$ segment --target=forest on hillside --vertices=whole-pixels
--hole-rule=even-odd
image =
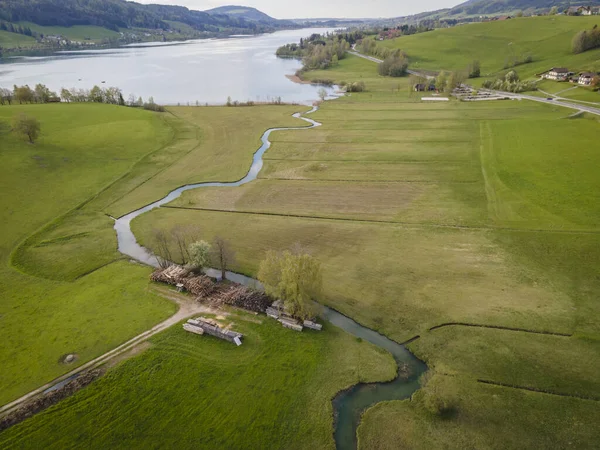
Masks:
[[[224,28],[232,29],[249,30],[257,32],[269,31],[269,28],[277,28],[276,24],[267,26],[240,18],[219,14],[210,14],[200,11],[193,11],[181,6],[151,5],[143,5],[122,0],[0,0],[0,19],[9,22],[30,22],[44,26],[55,26],[94,25],[117,31],[123,28],[143,28],[168,30],[171,26],[165,21],[177,21],[188,25],[199,31],[220,31]]]

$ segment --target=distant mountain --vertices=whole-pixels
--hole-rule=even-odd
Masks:
[[[224,6],[204,11],[211,15],[226,15],[235,18],[240,18],[248,21],[268,23],[276,23],[280,21],[254,8],[250,7],[230,5],[231,6]]]
[[[254,16],[271,19],[258,21],[246,19],[245,14],[210,14],[206,12],[190,10],[184,7],[152,4],[144,5],[123,0],[0,0],[0,21],[13,22],[30,22],[44,26],[94,25],[117,31],[128,28],[140,28],[169,30],[171,26],[170,22],[177,22],[185,24],[197,31],[220,32],[224,29],[249,33],[271,31],[284,25],[255,9]]]
[[[579,2],[575,1],[561,0],[470,0],[452,8],[446,13],[450,16],[455,15],[488,15],[502,13],[508,13],[520,10],[525,11],[529,10],[538,11],[548,10],[556,6],[562,11],[571,6],[589,6],[600,5],[600,0],[583,0]]]

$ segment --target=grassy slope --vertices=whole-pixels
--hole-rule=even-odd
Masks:
[[[323,261],[326,278],[326,302],[399,341],[421,333],[421,339],[411,346],[446,382],[434,390],[450,397],[459,384],[471,393],[462,399],[457,416],[447,425],[431,417],[438,438],[460,443],[470,439],[479,420],[493,423],[478,431],[483,448],[490,445],[501,434],[515,432],[514,447],[522,435],[566,445],[567,436],[578,432],[581,423],[594,423],[587,413],[597,405],[581,400],[524,393],[507,388],[492,388],[500,406],[510,408],[515,420],[503,422],[503,412],[494,413],[486,403],[487,388],[474,382],[476,377],[565,393],[595,395],[594,364],[600,354],[598,308],[594,295],[600,287],[596,274],[600,269],[597,201],[592,197],[599,187],[595,171],[600,155],[592,144],[598,125],[596,119],[565,120],[565,109],[524,102],[499,102],[475,105],[453,102],[436,106],[414,103],[419,98],[408,92],[407,81],[378,78],[375,67],[350,56],[332,71],[307,73],[307,78],[366,79],[369,91],[326,104],[314,117],[325,122],[322,128],[305,132],[284,132],[273,135],[274,144],[268,155],[264,179],[237,191],[213,189],[188,193],[176,203],[186,208],[207,207],[230,210],[268,212],[269,216],[187,210],[159,210],[133,224],[139,236],[147,236],[151,227],[190,222],[201,224],[208,238],[217,233],[228,236],[238,251],[238,270],[254,274],[264,251],[301,244]],[[367,413],[361,433],[365,448],[395,448],[408,413],[417,423],[421,417],[394,404],[378,406],[378,417]],[[426,331],[430,327],[450,320],[576,333],[575,338],[548,338],[511,332],[498,337],[498,331],[481,329],[476,336],[468,329]],[[548,425],[531,429],[531,409],[539,408],[548,418]],[[379,225],[355,221],[366,213],[369,219],[377,216],[404,223]],[[597,432],[588,429],[577,438],[584,448],[597,440]],[[286,216],[291,213],[350,219],[342,221]],[[526,396],[528,408],[517,413],[514,404]],[[396,181],[379,190],[383,177]],[[436,227],[455,223],[466,227],[458,229]],[[392,436],[381,431],[385,428],[398,430]],[[564,136],[577,136],[576,146]],[[383,414],[382,428],[373,428]],[[341,181],[349,176],[360,184]],[[561,423],[566,415],[576,418]],[[415,408],[423,401],[415,397]]]
[[[34,38],[16,33],[9,32],[0,30],[0,47],[3,48],[28,47],[33,45],[37,42]]]
[[[187,120],[181,120],[172,115],[166,115],[163,119],[174,128],[175,137],[169,144],[146,156],[136,164],[128,174],[88,203],[60,218],[43,230],[30,238],[15,255],[15,262],[26,271],[53,279],[72,280],[118,258],[111,219],[106,215],[119,216],[162,197],[171,190],[184,184],[207,180],[236,180],[244,176],[251,162],[252,154],[260,145],[260,135],[270,125],[294,125],[301,126],[305,123],[290,116],[299,107],[291,106],[260,106],[261,114],[256,114],[258,108],[175,108],[173,112]],[[86,259],[80,257],[82,253],[86,253]]]
[[[448,29],[442,29],[422,34],[407,36],[385,42],[384,45],[394,48],[400,48],[409,54],[412,69],[447,70],[463,70],[475,59],[480,60],[483,76],[491,75],[502,70],[507,59],[530,54],[535,58],[533,63],[516,67],[521,77],[531,77],[554,66],[565,66],[574,71],[593,70],[600,70],[600,49],[590,51],[577,55],[571,54],[571,40],[578,31],[592,28],[599,20],[593,17],[543,16],[545,17],[519,18],[506,21],[470,24]]]
[[[333,448],[331,399],[339,390],[361,381],[388,379],[394,376],[396,368],[392,358],[382,350],[329,326],[321,333],[310,332],[298,333],[283,328],[273,320],[263,318],[258,325],[254,317],[227,317],[227,323],[234,322],[234,328],[245,334],[243,347],[238,347],[212,337],[201,337],[187,333],[177,326],[153,338],[151,348],[137,358],[127,361],[87,388],[38,416],[0,435],[0,448],[31,448],[42,438],[49,448],[81,447],[90,448],[144,448],[151,447],[255,449],[265,447],[281,449],[310,448]]]
[[[1,405],[70,369],[58,362],[62,355],[73,352],[80,355],[79,364],[89,360],[153,325],[173,312],[173,305],[148,292],[146,278],[148,270],[125,263],[108,266],[73,283],[59,283],[21,273],[11,267],[10,254],[18,244],[45,224],[66,213],[127,172],[133,163],[151,149],[156,148],[169,139],[170,131],[156,114],[102,105],[26,105],[0,108],[0,160],[0,178],[3,192],[0,219],[2,230],[0,241],[0,321],[0,340],[5,343],[0,349],[0,357],[4,362],[0,367]],[[9,118],[20,112],[28,113],[41,121],[42,135],[35,145],[27,144],[8,131]],[[83,251],[73,256],[83,266],[90,256]],[[114,252],[114,241],[109,250]]]
[[[71,40],[82,41],[87,40],[98,41],[107,38],[113,38],[121,36],[118,32],[101,27],[98,26],[78,25],[70,27],[50,26],[42,26],[29,22],[20,22],[19,25],[28,27],[35,32],[46,35],[59,35]]]

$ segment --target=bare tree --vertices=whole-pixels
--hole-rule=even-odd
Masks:
[[[173,258],[170,249],[170,242],[169,235],[164,230],[155,229],[153,232],[153,237],[152,239],[158,264],[162,268],[166,268],[170,266]]]
[[[327,90],[324,88],[320,88],[318,91],[319,99],[320,97],[321,101],[325,101],[328,95]]]
[[[171,233],[174,243],[174,245],[178,252],[179,259],[183,265],[187,264],[191,259],[189,251],[190,245],[198,240],[200,236],[200,227],[193,225],[184,226],[178,225],[173,228]]]
[[[226,280],[226,273],[228,269],[235,261],[235,251],[231,247],[228,241],[223,238],[219,236],[216,236],[213,241],[212,246],[212,262],[217,268],[221,270],[222,280]]]

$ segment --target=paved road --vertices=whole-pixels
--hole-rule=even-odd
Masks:
[[[597,115],[600,115],[600,108],[567,101],[560,99],[549,100],[546,98],[533,96],[525,94],[519,94],[490,90],[483,90],[493,94],[512,98],[523,99],[555,105],[564,107]],[[354,55],[371,61],[377,63],[384,62],[377,58],[362,54],[353,49],[350,53]],[[408,73],[419,76],[425,76],[430,79],[434,77],[411,70],[408,70]]]
[[[547,98],[539,97],[520,93],[518,94],[500,91],[488,90],[481,90],[486,91],[496,95],[499,95],[511,98],[523,99],[554,105],[560,106],[564,107],[597,115],[600,115],[600,108],[567,101],[560,99],[554,99],[550,100]]]

